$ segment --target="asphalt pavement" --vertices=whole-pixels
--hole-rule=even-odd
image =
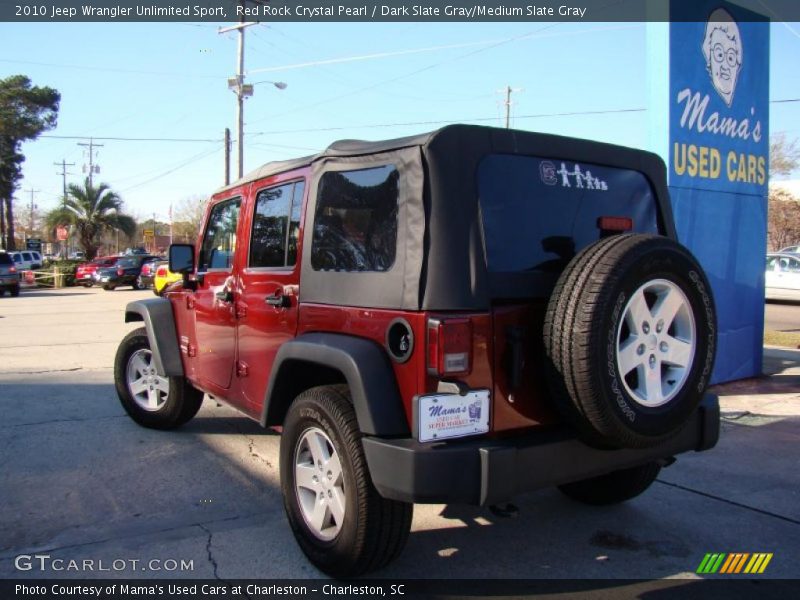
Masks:
[[[123,308],[128,301],[151,296],[151,291],[69,289],[57,291],[24,290],[20,298],[0,298],[0,550],[0,578],[98,577],[283,578],[321,577],[298,549],[285,519],[279,490],[278,459],[279,436],[207,399],[197,417],[178,432],[161,432],[140,428],[123,413],[113,386],[112,362],[118,341],[137,324],[123,324]],[[708,552],[768,552],[774,555],[763,577],[797,577],[800,542],[800,351],[767,350],[765,363],[770,377],[720,386],[723,417],[721,441],[714,451],[682,455],[644,495],[621,506],[596,508],[579,505],[551,489],[518,497],[516,518],[498,517],[486,508],[440,505],[416,506],[411,536],[402,556],[376,576],[391,578],[691,578]],[[61,571],[34,562],[28,571],[22,555],[37,554],[64,560]],[[81,568],[69,571],[70,560]]]
[[[765,328],[769,330],[798,333],[800,332],[800,303],[779,302],[773,301],[765,304]]]

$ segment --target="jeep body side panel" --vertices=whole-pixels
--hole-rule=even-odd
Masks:
[[[175,322],[170,301],[164,298],[151,298],[131,302],[126,306],[125,317],[125,322],[143,321],[146,329],[157,373],[162,376],[183,376],[184,373]]]
[[[372,341],[346,335],[327,333],[311,333],[301,335],[281,346],[274,361],[264,403],[261,421],[262,426],[280,425],[286,408],[293,398],[284,397],[282,390],[291,383],[284,379],[292,374],[292,364],[305,363],[312,371],[314,365],[327,368],[342,374],[349,387],[360,429],[365,435],[394,436],[410,436],[409,430],[402,404],[389,361],[384,350]]]

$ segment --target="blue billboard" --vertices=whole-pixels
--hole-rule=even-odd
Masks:
[[[656,74],[651,79],[651,91],[663,96],[651,100],[650,109],[658,113],[651,120],[651,130],[668,131],[668,138],[654,145],[668,163],[668,180],[679,239],[698,257],[712,283],[718,312],[719,340],[713,383],[760,375],[763,343],[764,280],[767,220],[769,129],[769,23],[767,18],[728,2],[717,0],[696,0],[692,2],[671,2],[668,30],[661,41],[657,29],[652,27],[653,37],[666,51],[654,53],[650,42],[649,68]],[[651,131],[652,140],[662,135]]]

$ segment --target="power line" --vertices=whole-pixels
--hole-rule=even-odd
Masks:
[[[204,159],[221,150],[222,149],[217,147],[207,151],[205,151],[188,159],[184,162],[160,174],[145,181],[136,184],[121,191],[123,193],[141,187],[168,175],[193,163]]]
[[[0,59],[0,62],[14,64],[21,64],[61,68],[68,68],[84,70],[130,74],[149,75],[175,77],[181,77],[211,79],[225,79],[225,77],[212,75],[208,75],[179,72],[164,72],[126,69],[69,64],[48,63],[44,62],[16,60]]]
[[[434,63],[428,65],[405,74],[401,75],[347,92],[343,94],[291,109],[282,113],[254,121],[252,123],[263,121],[267,119],[279,117],[293,112],[302,111],[358,94],[425,72],[451,62],[457,61],[498,47],[513,42],[533,37],[541,32],[561,25],[563,23],[553,23],[528,32],[512,37],[504,39],[492,44],[457,56]]]
[[[252,133],[250,137],[265,135],[320,132],[359,129],[382,128],[405,126],[428,125],[496,121],[497,117],[477,117],[451,120],[435,120],[373,124],[301,129],[268,131]],[[514,119],[531,119],[553,117],[562,117],[588,115],[619,114],[645,112],[647,108],[625,108],[623,109],[616,109],[589,111],[581,111],[554,113],[545,113],[515,116]]]
[[[164,142],[213,143],[223,142],[221,138],[217,139],[172,138],[158,138],[120,137],[104,137],[92,136],[93,140],[114,141],[125,141],[148,142]],[[38,137],[42,138],[63,139],[85,139],[90,136],[80,136],[58,135],[45,134]]]

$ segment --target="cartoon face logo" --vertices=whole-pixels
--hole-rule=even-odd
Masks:
[[[547,185],[555,185],[558,180],[556,174],[556,170],[555,166],[552,162],[548,161],[542,161],[539,168],[540,172],[540,177],[543,183]]]
[[[736,22],[727,10],[718,8],[711,13],[706,25],[702,48],[710,78],[715,89],[728,106],[732,104],[738,76],[741,69],[743,58],[743,48],[739,29]]]

